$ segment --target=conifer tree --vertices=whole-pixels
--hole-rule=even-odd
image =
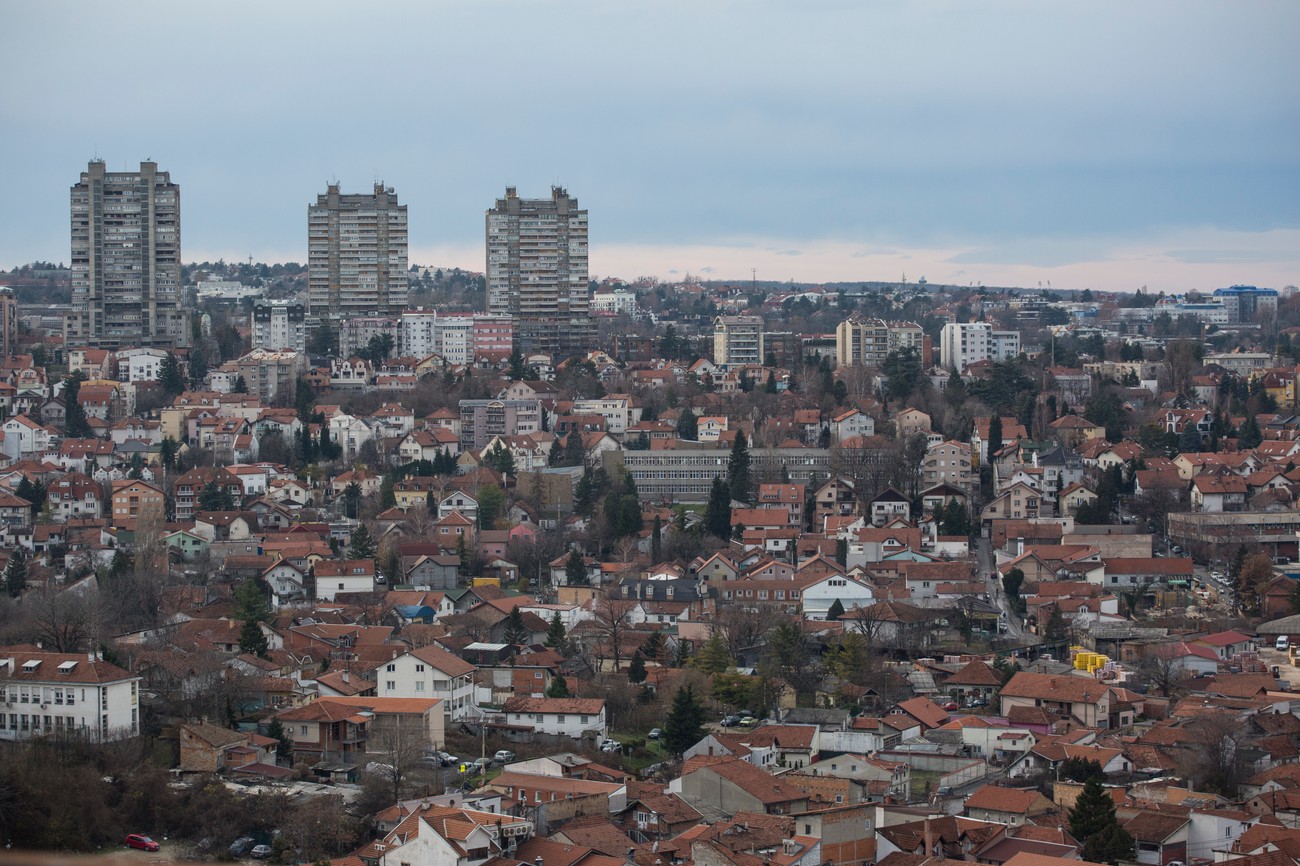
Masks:
[[[510,644],[519,645],[525,644],[530,636],[519,609],[515,606],[507,616],[504,631],[505,642]]]
[[[5,588],[10,596],[16,598],[23,592],[27,585],[28,579],[27,552],[22,546],[16,545],[11,552],[9,560],[3,573]]]
[[[647,677],[647,672],[645,663],[639,650],[634,655],[628,669],[628,678],[631,683],[635,684],[639,684],[645,681]]]
[[[733,661],[720,633],[714,632],[704,644],[699,652],[690,661],[691,666],[705,673],[712,674],[726,672],[732,665]]]
[[[845,610],[840,598],[835,598],[829,608],[826,617],[828,621],[837,621],[844,615]]]
[[[88,423],[84,408],[80,403],[79,396],[80,385],[86,378],[84,373],[78,370],[65,379],[63,394],[65,410],[64,417],[64,430],[67,438],[88,438],[93,435]]]
[[[571,694],[567,686],[567,682],[563,676],[557,674],[546,691],[546,697],[551,698],[569,698]]]
[[[1068,815],[1070,833],[1078,840],[1086,843],[1090,838],[1100,833],[1107,827],[1117,823],[1115,804],[1105,791],[1098,777],[1091,777],[1085,783]]]
[[[572,548],[565,565],[566,579],[566,585],[577,586],[585,586],[590,584],[588,573],[583,558],[576,548]]]
[[[703,725],[705,717],[704,708],[695,694],[693,687],[688,683],[680,688],[674,697],[672,707],[665,724],[665,744],[672,755],[680,755],[701,739],[705,732]]]
[[[548,628],[547,635],[545,641],[545,646],[556,650],[562,654],[565,653],[567,646],[567,632],[558,611],[556,611],[553,616]]]
[[[714,477],[709,500],[706,507],[704,518],[704,527],[707,532],[723,540],[729,539],[731,532],[731,496],[729,486],[719,477]]]
[[[743,430],[738,430],[731,452],[728,463],[728,481],[731,499],[742,502],[751,502],[754,493],[751,472],[751,461],[748,446],[747,439]]]
[[[682,410],[679,417],[676,430],[678,438],[683,440],[694,441],[698,440],[698,419],[694,412],[688,407]]]
[[[239,641],[240,652],[251,654],[261,658],[266,658],[269,650],[268,641],[259,624],[257,619],[246,619],[241,630]]]
[[[349,558],[356,560],[369,560],[374,558],[376,550],[376,545],[365,523],[358,525],[352,536],[349,552]]]

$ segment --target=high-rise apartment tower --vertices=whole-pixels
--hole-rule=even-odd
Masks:
[[[406,308],[408,294],[408,232],[407,207],[399,204],[394,188],[376,184],[372,194],[341,194],[338,185],[331,185],[308,210],[309,256],[309,316],[315,322],[326,320],[337,321],[359,316],[397,316]]]
[[[16,298],[14,293],[6,287],[0,286],[0,356],[6,357],[15,353],[18,346],[18,311]]]
[[[588,258],[588,213],[561,187],[552,187],[550,199],[520,199],[514,187],[507,187],[505,198],[497,199],[494,207],[486,212],[487,304],[489,313],[511,316],[514,320],[514,346],[525,353],[542,352],[558,356],[587,353],[594,343],[594,330],[589,313]]]
[[[142,162],[138,171],[110,172],[102,160],[93,160],[71,190],[71,262],[72,310],[65,322],[65,343],[69,348],[88,345],[101,348],[185,346],[189,342],[188,317],[181,303],[180,190],[154,162]]]

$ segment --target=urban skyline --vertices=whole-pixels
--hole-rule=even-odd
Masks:
[[[1294,4],[1158,3],[1022,13],[1017,3],[995,3],[939,14],[926,2],[881,9],[829,3],[799,14],[761,2],[741,16],[683,6],[603,9],[600,15],[554,14],[506,3],[473,8],[392,6],[370,23],[396,35],[380,63],[316,81],[315,58],[344,48],[363,22],[343,6],[325,22],[306,21],[292,2],[263,11],[235,4],[230,14],[138,3],[149,28],[169,27],[171,39],[150,45],[169,63],[167,120],[123,105],[145,106],[155,54],[124,50],[114,105],[90,103],[82,116],[30,124],[43,108],[80,101],[81,78],[64,72],[105,33],[127,49],[146,36],[93,8],[77,28],[65,28],[45,6],[10,4],[2,17],[23,38],[0,62],[9,79],[27,83],[0,96],[0,117],[17,133],[0,144],[8,163],[23,166],[10,191],[25,206],[0,216],[0,265],[67,258],[57,200],[69,166],[99,154],[113,170],[153,158],[186,187],[188,257],[305,261],[298,219],[302,199],[332,180],[355,190],[382,177],[412,208],[410,261],[480,269],[479,212],[507,184],[533,190],[563,183],[599,214],[590,266],[592,275],[762,277],[779,280],[926,279],[933,283],[1181,290],[1245,283],[1282,286],[1296,282],[1300,244],[1294,141],[1297,119],[1288,90],[1298,61],[1286,42],[1300,15]],[[557,56],[551,79],[586,80],[582,114],[600,122],[586,129],[542,96],[548,84],[529,72],[530,52],[512,49],[489,69],[472,61],[490,46],[522,47],[562,31],[586,47]],[[319,108],[363,93],[376,112],[402,113],[403,131],[377,138],[369,126],[344,124],[321,137],[285,106]],[[652,57],[669,49],[681,62],[627,64],[621,47],[629,31]],[[515,111],[524,136],[487,134],[501,110]],[[209,38],[225,47],[219,55],[180,48]],[[221,133],[214,117],[240,117],[238,133]],[[242,197],[256,194],[259,208],[245,209]]]

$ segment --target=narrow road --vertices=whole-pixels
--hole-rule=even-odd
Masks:
[[[1007,636],[1014,639],[1017,643],[1022,643],[1026,639],[1021,620],[1016,612],[1011,609],[1009,601],[1002,589],[1001,582],[995,568],[995,558],[990,540],[981,536],[977,543],[977,563],[987,587],[989,597],[1002,612],[1004,622],[1007,626]]]

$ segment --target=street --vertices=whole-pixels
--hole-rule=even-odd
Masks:
[[[1012,608],[1002,589],[1000,577],[997,576],[995,559],[990,540],[981,535],[978,540],[976,552],[977,566],[980,570],[987,587],[989,598],[1002,612],[1002,620],[1007,628],[1006,635],[1017,643],[1025,642],[1026,636],[1020,617]]]

